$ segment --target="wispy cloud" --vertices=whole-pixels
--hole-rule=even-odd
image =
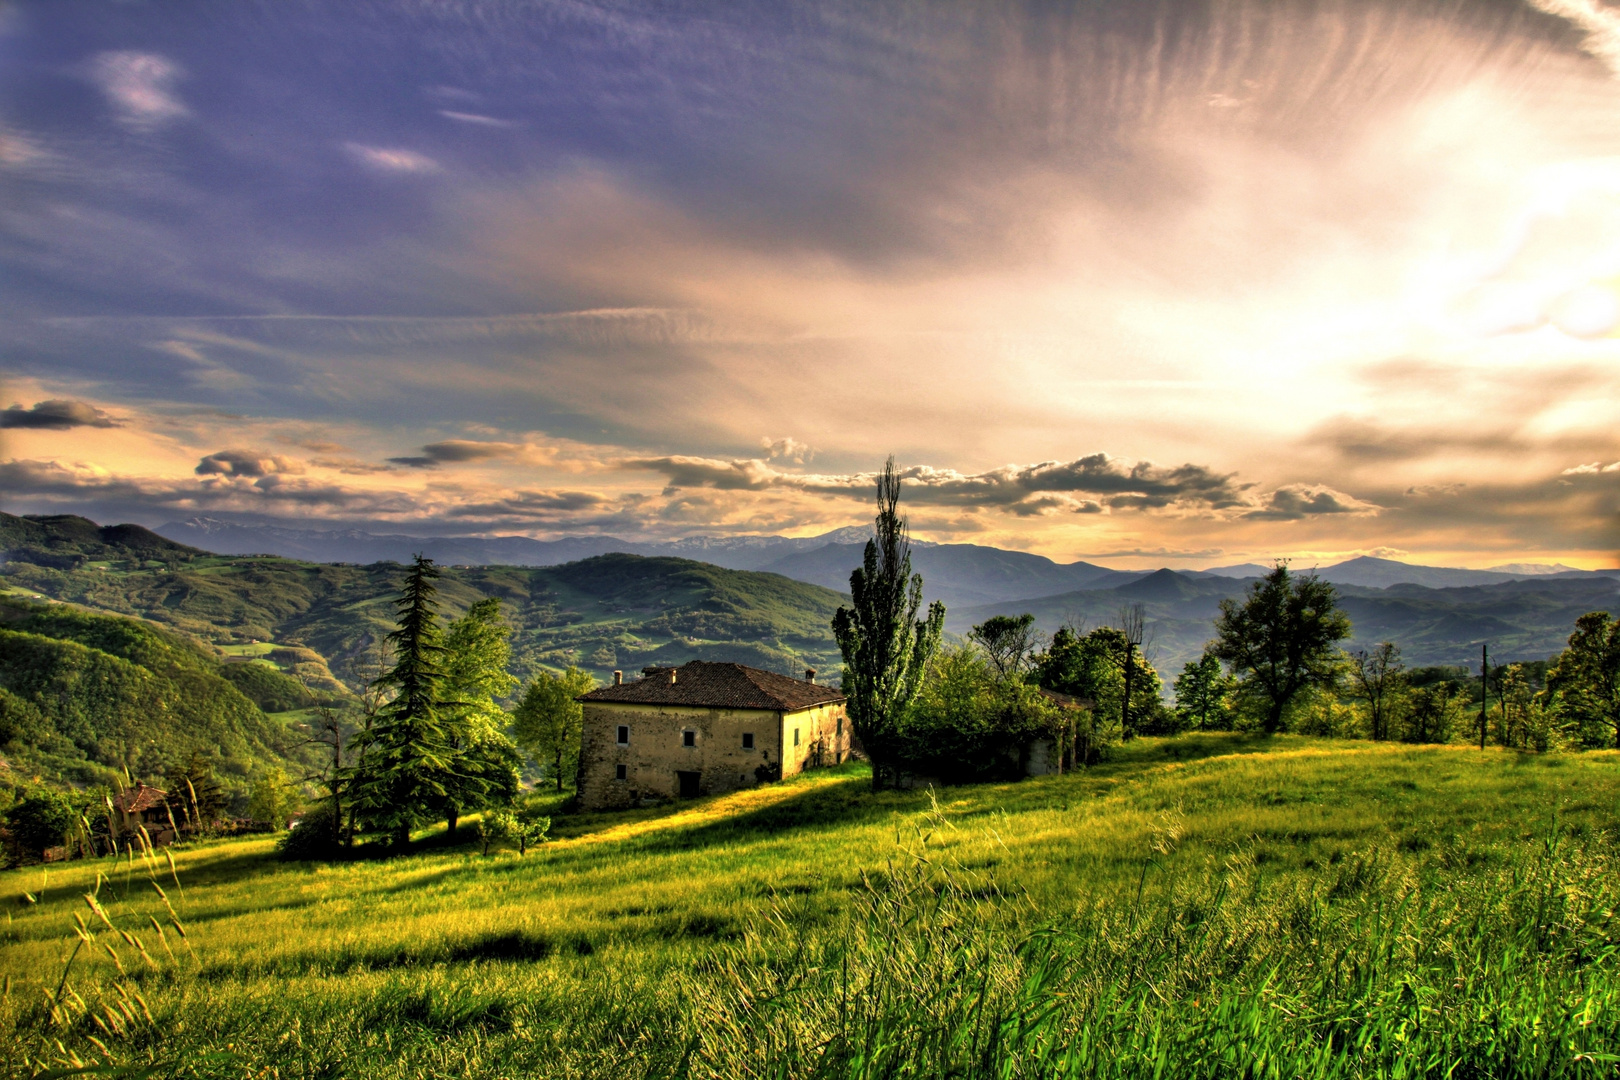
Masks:
[[[497,128],[511,128],[517,126],[515,121],[501,119],[480,114],[441,109],[437,112],[444,117],[462,123]]]
[[[437,161],[423,154],[409,149],[372,146],[348,141],[343,147],[356,161],[370,169],[384,173],[407,174],[428,174],[440,171],[441,167]]]
[[[127,124],[142,128],[149,128],[188,114],[188,109],[174,92],[173,85],[183,73],[177,64],[161,55],[130,51],[112,51],[98,54],[91,63],[92,76]]]

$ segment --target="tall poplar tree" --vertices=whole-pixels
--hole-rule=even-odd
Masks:
[[[874,536],[865,546],[863,565],[850,576],[853,607],[839,607],[831,624],[844,660],[842,687],[853,728],[873,762],[873,789],[882,788],[885,771],[895,769],[901,719],[916,693],[930,658],[939,647],[945,612],[944,604],[935,600],[922,620],[917,618],[922,602],[922,576],[912,573],[909,537],[905,520],[897,513],[902,484],[891,455],[877,481],[877,513]]]
[[[452,767],[454,754],[443,717],[445,644],[438,623],[435,580],[439,575],[431,560],[417,554],[395,606],[400,610],[397,629],[388,635],[396,663],[374,683],[376,687],[393,695],[379,710],[373,722],[354,737],[351,746],[357,754],[351,788],[353,811],[373,831],[386,834],[395,847],[407,846],[412,829],[426,823],[448,794],[445,781]]]

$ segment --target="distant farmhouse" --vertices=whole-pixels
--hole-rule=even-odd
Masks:
[[[616,671],[614,684],[582,695],[583,727],[578,783],[579,804],[586,809],[621,808],[669,799],[721,793],[769,782],[818,766],[839,764],[849,758],[852,737],[842,693],[815,682],[813,669],[801,680],[735,663],[694,661],[678,667],[646,668],[640,680],[626,683]]]

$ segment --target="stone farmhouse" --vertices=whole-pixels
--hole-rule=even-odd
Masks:
[[[577,791],[580,804],[585,809],[623,808],[671,799],[722,793],[773,781],[814,767],[842,763],[850,756],[852,732],[845,711],[845,698],[838,690],[815,683],[813,668],[800,680],[736,663],[694,661],[678,667],[646,668],[641,679],[625,683],[616,671],[613,684],[582,695],[583,727]]]

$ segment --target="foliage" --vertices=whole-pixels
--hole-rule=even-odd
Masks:
[[[347,850],[338,840],[343,824],[340,811],[330,799],[322,799],[315,802],[305,814],[277,839],[276,858],[289,861],[333,860],[344,855]]]
[[[1126,635],[1115,627],[1101,626],[1082,636],[1071,626],[1060,627],[1045,650],[1032,659],[1031,675],[1039,686],[1094,703],[1092,709],[1102,729],[1123,737],[1128,718],[1133,731],[1154,733],[1173,726],[1160,700],[1162,684],[1157,672],[1141,651],[1132,647]],[[1130,718],[1125,717],[1124,673],[1127,655],[1133,667],[1132,710]]]
[[[501,620],[499,598],[489,597],[474,603],[463,617],[451,623],[445,636],[442,720],[453,764],[444,782],[446,791],[438,808],[452,834],[460,812],[510,802],[517,790],[519,756],[505,730],[508,718],[494,699],[506,697],[518,683],[508,672],[510,628]]]
[[[7,812],[6,819],[15,841],[23,853],[36,859],[42,857],[45,849],[63,844],[67,836],[78,827],[82,810],[81,804],[66,793],[44,788],[35,788]]]
[[[1407,743],[1445,743],[1456,734],[1465,732],[1468,725],[1467,714],[1470,702],[1466,692],[1447,682],[1439,682],[1411,690],[1402,718],[1401,738]]]
[[[1548,689],[1560,697],[1563,712],[1579,741],[1589,747],[1612,746],[1620,750],[1620,621],[1612,619],[1608,612],[1590,612],[1578,618],[1568,644],[1546,676]]]
[[[228,796],[215,777],[212,762],[200,751],[194,751],[185,761],[171,768],[165,780],[165,789],[172,797],[171,805],[180,808],[179,823],[192,831],[212,829],[216,824],[228,805]]]
[[[219,672],[243,694],[268,714],[314,707],[320,699],[296,678],[285,674],[267,662],[225,663]]]
[[[931,660],[919,691],[909,706],[896,743],[895,763],[902,769],[954,783],[1022,777],[1025,754],[1032,741],[1045,737],[1058,749],[1062,735],[1062,715],[1030,684],[1004,674],[993,659],[972,644],[940,650]]]
[[[1034,614],[1026,613],[1017,617],[1000,615],[991,618],[971,628],[968,638],[982,649],[985,657],[1001,678],[1020,677],[1035,648]]]
[[[280,769],[270,769],[253,784],[248,801],[248,815],[254,822],[267,825],[274,831],[285,829],[290,815],[296,807],[297,792]]]
[[[885,772],[892,768],[902,740],[901,724],[942,636],[945,608],[938,600],[929,607],[926,619],[916,619],[922,600],[922,576],[911,572],[910,544],[905,520],[897,514],[902,484],[891,456],[878,480],[875,537],[865,545],[863,565],[851,574],[852,607],[839,607],[831,624],[844,660],[842,688],[848,699],[847,710],[855,732],[874,763],[873,784],[881,787]]]
[[[547,768],[558,792],[574,778],[581,746],[583,709],[576,698],[594,688],[595,682],[588,673],[572,666],[558,674],[543,671],[528,685],[512,715],[512,734],[520,749]]]
[[[1357,650],[1349,655],[1349,670],[1354,688],[1366,704],[1369,736],[1376,741],[1389,739],[1393,722],[1397,721],[1405,702],[1408,683],[1399,647],[1385,640],[1372,650]]]
[[[1240,678],[1240,687],[1262,703],[1262,728],[1268,735],[1282,729],[1286,709],[1300,692],[1312,686],[1333,686],[1339,674],[1337,643],[1351,634],[1350,620],[1339,610],[1336,588],[1313,575],[1291,576],[1285,562],[1278,562],[1274,570],[1251,586],[1242,605],[1230,599],[1222,600],[1215,628],[1218,637],[1208,650]]]
[[[1232,726],[1231,695],[1237,682],[1225,672],[1219,660],[1207,651],[1199,660],[1186,665],[1173,687],[1177,711],[1180,715],[1183,730],[1230,730]]]
[[[125,772],[144,779],[163,774],[198,751],[217,756],[233,796],[245,795],[248,775],[257,768],[295,763],[283,750],[281,729],[222,675],[221,662],[198,643],[148,623],[58,607],[40,608],[11,604],[4,613],[13,616],[0,631],[0,734],[11,734],[13,762],[59,783],[109,783]]]
[[[387,638],[394,651],[394,666],[377,681],[381,688],[394,694],[368,726],[356,734],[350,744],[357,757],[350,784],[352,808],[367,830],[384,833],[397,848],[407,844],[412,830],[426,822],[451,793],[446,782],[454,767],[454,753],[443,717],[445,644],[437,620],[434,580],[438,575],[431,560],[418,555],[396,603],[399,613],[398,626]]]
[[[482,847],[482,853],[487,856],[492,845],[501,842],[516,844],[520,855],[526,854],[528,847],[542,843],[547,839],[552,820],[546,816],[503,810],[489,810],[481,818],[477,827],[477,835]]]

